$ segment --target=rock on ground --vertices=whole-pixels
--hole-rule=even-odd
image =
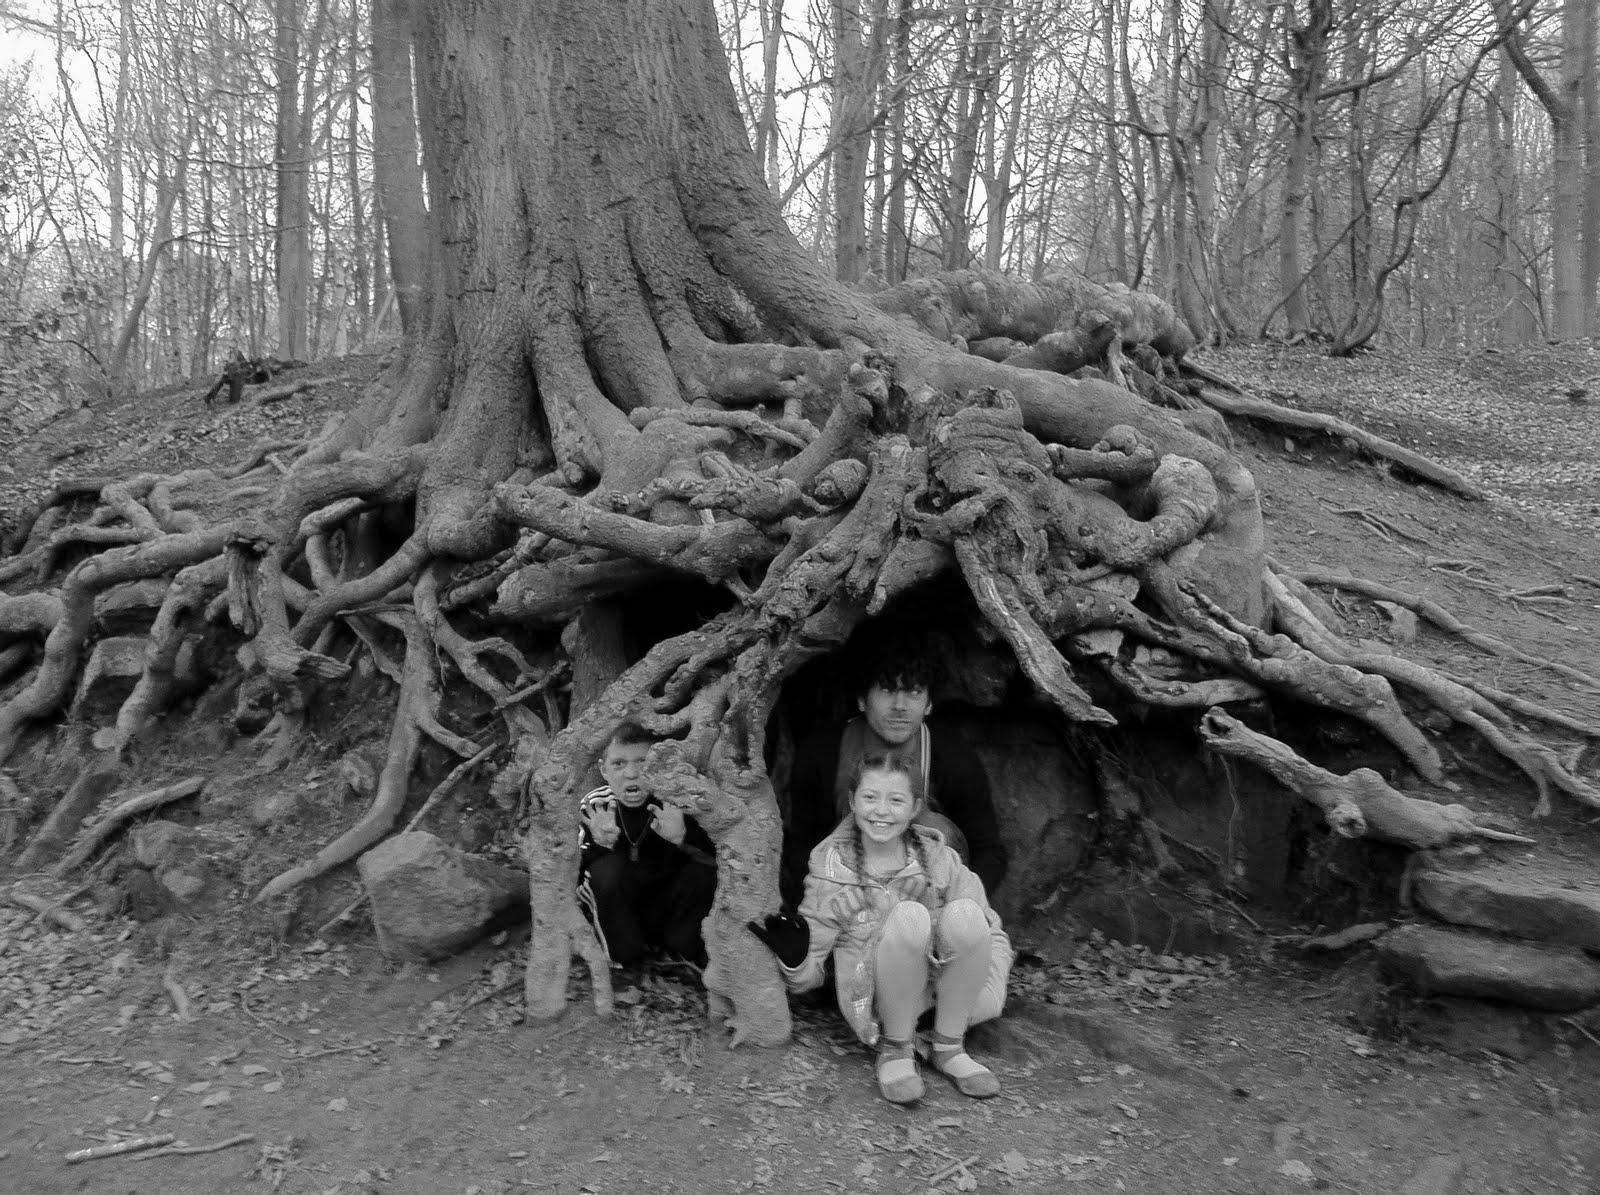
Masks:
[[[1586,877],[1566,876],[1540,868],[1518,869],[1511,865],[1491,865],[1464,870],[1428,868],[1417,874],[1413,893],[1418,902],[1436,917],[1453,924],[1483,928],[1520,938],[1600,951],[1600,887]]]
[[[372,903],[372,917],[384,952],[392,957],[430,959],[445,957],[478,939],[503,914],[529,899],[526,872],[498,865],[455,849],[425,831],[396,835],[364,854],[357,866]]]
[[[1553,1011],[1572,1011],[1600,1003],[1600,965],[1580,950],[1484,936],[1457,930],[1410,924],[1390,932],[1375,943],[1378,956],[1385,969],[1408,980],[1425,993],[1493,999]]]

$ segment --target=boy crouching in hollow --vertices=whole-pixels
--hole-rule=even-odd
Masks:
[[[703,967],[707,959],[700,926],[711,908],[716,886],[714,847],[705,832],[677,806],[659,800],[643,777],[644,762],[656,738],[631,720],[617,727],[600,757],[599,770],[605,784],[584,796],[581,809],[582,863],[578,896],[613,964],[624,965],[640,961],[655,947]]]

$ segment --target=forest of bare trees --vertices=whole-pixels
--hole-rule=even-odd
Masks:
[[[722,0],[718,12],[751,142],[791,225],[842,280],[884,286],[936,270],[978,266],[1032,279],[1064,267],[1167,297],[1202,338],[1315,337],[1341,353],[1378,342],[1436,347],[1596,334],[1600,243],[1600,105],[1596,99],[1596,8],[1583,0],[1434,0],[1420,4],[1311,0],[1249,5],[1232,0],[1096,0],[920,6],[905,0]],[[0,396],[58,405],[210,375],[231,351],[299,359],[341,354],[398,330],[422,300],[426,217],[407,50],[409,0],[253,0],[210,15],[172,0],[108,0],[59,9],[9,0],[0,9],[8,45],[0,64]]]

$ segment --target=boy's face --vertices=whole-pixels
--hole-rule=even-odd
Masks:
[[[901,688],[889,689],[875,682],[858,701],[858,707],[863,714],[870,728],[886,743],[897,746],[906,742],[919,731],[932,706],[931,698],[927,687]]]
[[[603,779],[610,787],[613,794],[622,805],[634,808],[644,805],[651,795],[651,791],[642,778],[643,766],[651,744],[647,743],[622,744],[613,741],[606,748],[601,758],[599,770]]]

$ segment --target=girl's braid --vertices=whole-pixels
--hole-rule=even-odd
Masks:
[[[907,831],[915,857],[930,886],[932,885],[932,876],[925,844],[920,834],[916,832],[915,826],[910,826]]]

